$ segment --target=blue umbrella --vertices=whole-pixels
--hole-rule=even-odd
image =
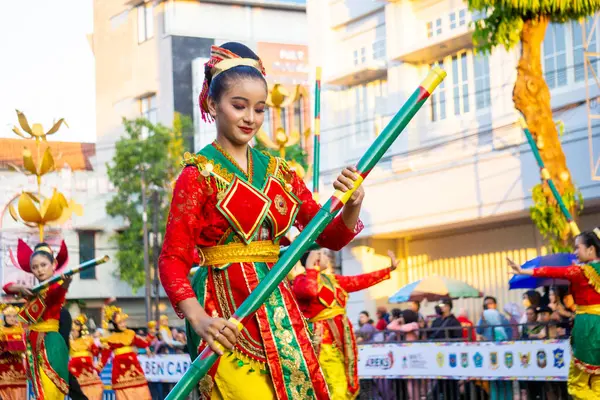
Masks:
[[[521,268],[526,269],[536,268],[544,266],[553,267],[567,267],[574,264],[576,261],[576,257],[570,253],[556,253],[558,254],[553,254],[534,258],[521,265]],[[509,282],[509,289],[534,289],[538,287],[557,285],[566,285],[570,283],[564,280],[549,278],[536,278],[532,276],[520,275],[514,275]]]

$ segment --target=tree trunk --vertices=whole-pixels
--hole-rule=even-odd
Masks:
[[[515,106],[524,116],[533,137],[537,142],[541,157],[561,195],[574,188],[561,144],[556,126],[553,119],[549,89],[543,74],[541,62],[541,54],[542,44],[549,21],[545,18],[525,20],[521,36],[521,43],[522,47],[521,54],[517,69],[517,78],[513,92],[513,99]],[[544,191],[551,205],[556,203],[547,186]]]

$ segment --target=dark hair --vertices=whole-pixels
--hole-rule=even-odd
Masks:
[[[310,253],[310,251],[306,251],[302,257],[301,257],[300,261],[302,266],[305,267],[306,267],[307,260]]]
[[[484,303],[488,300],[491,300],[495,303],[493,304],[497,304],[497,301],[495,297],[491,296],[486,296],[483,301]]]
[[[528,307],[526,310],[526,311],[529,310],[533,311],[536,316],[538,314],[538,310],[534,307]]]
[[[362,310],[364,311],[362,311],[358,314],[363,314],[368,318],[370,316],[368,312],[369,311]]]
[[[34,251],[31,256],[30,259],[30,263],[36,255],[41,255],[47,258],[50,262],[50,263],[54,263],[55,262],[55,258],[53,254],[44,249],[38,250],[43,247],[51,248],[48,244],[44,242],[40,242],[34,247]]]
[[[402,310],[398,308],[393,308],[391,312],[393,318],[399,318],[401,317],[403,312]]]
[[[552,313],[552,310],[547,306],[540,306],[542,307],[538,307],[537,311],[538,315],[540,313]]]
[[[453,303],[451,299],[447,298],[448,299],[444,299],[440,300],[440,304],[444,304],[448,306],[451,310],[453,307]]]
[[[205,67],[205,78],[208,84],[209,88],[208,94],[214,101],[218,102],[224,92],[228,90],[233,79],[261,79],[265,85],[265,89],[267,89],[267,84],[265,78],[261,72],[255,68],[250,66],[244,66],[240,65],[229,69],[219,74],[213,79],[211,70],[212,68],[208,66]],[[248,58],[259,61],[259,57],[249,48],[241,43],[233,42],[229,42],[219,46],[237,55],[242,58]]]
[[[596,252],[596,256],[600,258],[600,237],[599,239],[595,232],[591,231],[585,231],[576,236],[578,237],[576,238],[581,238],[581,239],[586,247],[594,247]]]
[[[121,332],[123,331],[118,328],[118,324],[115,321],[111,319],[110,322],[111,326],[112,324],[112,329],[109,330],[112,330],[114,332]]]
[[[523,294],[530,302],[532,307],[537,307],[539,306],[541,301],[541,297],[540,293],[535,290],[529,290]]]
[[[403,311],[402,312],[402,316],[405,324],[416,322],[418,321],[418,314],[415,312],[411,310],[405,310]]]

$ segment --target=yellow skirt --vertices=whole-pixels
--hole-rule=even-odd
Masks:
[[[212,390],[211,395],[211,400],[257,400],[255,399],[267,400],[276,399],[272,382],[269,376],[258,372],[249,373],[247,367],[239,367],[232,357],[222,357],[219,363],[215,377],[215,385]]]
[[[319,356],[319,360],[330,392],[331,400],[348,400],[353,398],[348,392],[348,384],[345,369],[345,362],[343,353],[336,347],[331,344],[321,344]]]
[[[43,390],[44,400],[64,400],[65,396],[48,376],[42,368],[39,369],[40,373],[41,383]]]

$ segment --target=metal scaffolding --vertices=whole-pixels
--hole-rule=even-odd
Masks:
[[[600,64],[600,52],[589,51],[589,43],[595,43],[592,50],[596,50],[596,42],[594,39],[597,29],[598,21],[600,13],[596,13],[589,22],[585,20],[581,21],[581,27],[583,32],[584,62],[584,71],[586,90],[586,106],[588,118],[588,139],[589,155],[591,176],[592,180],[596,180],[600,181],[600,156],[594,152],[593,139],[594,120],[600,120],[600,114],[598,114],[598,105],[600,89],[600,83],[598,67]],[[596,86],[594,95],[589,85]],[[592,76],[594,82],[591,81]]]

